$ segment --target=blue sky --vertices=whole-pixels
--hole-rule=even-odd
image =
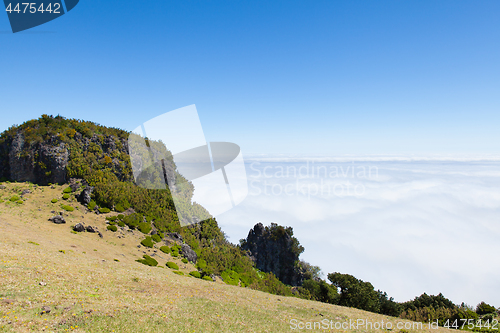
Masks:
[[[67,15],[29,31],[12,34],[6,14],[0,14],[1,78],[0,84],[2,120],[0,130],[46,113],[95,121],[102,124],[131,130],[141,123],[162,113],[195,103],[208,140],[238,142],[244,153],[333,155],[342,154],[387,154],[496,153],[499,147],[500,65],[500,21],[500,1],[488,1],[159,1],[108,1],[83,1]]]

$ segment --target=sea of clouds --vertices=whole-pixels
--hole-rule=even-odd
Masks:
[[[247,236],[249,230],[258,222],[268,225],[272,222],[293,227],[295,235],[306,249],[300,258],[322,268],[325,279],[328,272],[348,273],[373,284],[375,288],[385,291],[397,301],[409,300],[423,293],[432,294],[442,293],[456,303],[464,302],[474,306],[483,300],[499,307],[500,289],[496,286],[500,274],[500,158],[496,156],[359,156],[327,157],[253,156],[246,159],[249,193],[244,202],[216,218],[233,243]]]

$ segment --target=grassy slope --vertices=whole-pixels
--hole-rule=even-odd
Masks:
[[[125,232],[125,238],[117,238],[122,234],[105,231],[105,217],[85,212],[85,208],[71,199],[69,204],[76,208],[74,212],[66,213],[67,225],[56,225],[48,221],[52,210],[60,211],[59,207],[62,200],[55,204],[49,203],[52,198],[61,198],[63,187],[57,185],[53,190],[49,187],[32,188],[32,193],[27,195],[23,204],[5,202],[0,204],[0,332],[21,332],[32,331],[63,332],[67,331],[86,332],[278,332],[298,331],[290,329],[290,319],[306,322],[326,319],[340,322],[361,319],[396,323],[397,319],[358,310],[299,299],[272,295],[257,291],[202,280],[187,276],[178,276],[164,265],[166,261],[175,261],[186,274],[194,268],[158,251],[157,259],[162,267],[148,267],[134,261],[143,255],[144,247],[138,249],[137,245],[144,236],[138,232]],[[103,232],[104,238],[100,239],[97,234],[85,233],[77,234],[71,233],[71,226],[81,221],[96,226]],[[19,184],[6,184],[7,188],[0,191],[0,199],[6,199],[30,185]],[[46,304],[53,310],[48,314],[40,315],[41,309]],[[436,330],[410,330],[405,331],[431,332]]]

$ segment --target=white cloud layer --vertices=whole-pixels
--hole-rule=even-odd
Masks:
[[[495,286],[500,278],[500,159],[483,157],[470,157],[406,159],[402,157],[382,158],[321,159],[293,158],[286,157],[251,159],[247,165],[250,194],[242,204],[218,217],[218,222],[233,242],[246,237],[250,228],[259,221],[265,224],[273,222],[293,227],[295,235],[306,249],[301,258],[313,264],[320,266],[325,274],[336,271],[351,274],[371,283],[399,301],[409,300],[423,293],[434,294],[441,292],[456,303],[465,302],[474,306],[482,300],[500,307],[500,289]],[[379,171],[363,177],[358,171],[370,169]],[[284,173],[288,166],[288,171],[302,167],[302,174]],[[321,167],[339,172],[317,172]]]

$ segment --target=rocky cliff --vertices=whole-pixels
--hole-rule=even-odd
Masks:
[[[268,227],[264,227],[261,223],[257,223],[250,231],[246,239],[241,241],[241,245],[242,249],[246,250],[255,263],[257,268],[265,272],[273,272],[279,280],[288,285],[296,286],[300,284],[303,277],[299,265],[299,255],[305,250],[293,235],[292,227],[286,228],[273,223]]]
[[[63,118],[45,116],[37,120],[30,121],[20,126],[13,127],[3,133],[0,138],[0,178],[16,181],[27,181],[40,184],[55,183],[66,183],[70,177],[80,176],[88,169],[95,169],[109,168],[121,180],[131,180],[130,163],[128,156],[127,132],[118,130],[111,130],[93,123],[68,120]]]

